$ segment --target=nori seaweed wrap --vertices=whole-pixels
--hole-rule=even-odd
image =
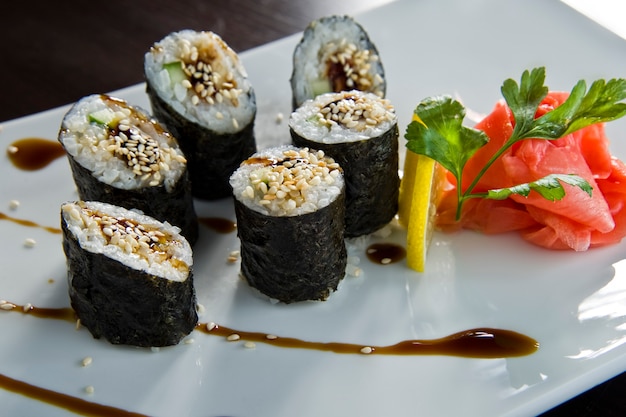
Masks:
[[[337,161],[344,170],[346,186],[346,237],[351,238],[371,233],[389,223],[394,217],[398,209],[399,176],[398,171],[399,161],[397,116],[389,101],[373,94],[359,91],[336,93],[326,93],[306,102],[291,114],[289,122],[291,136],[294,146],[315,148],[322,150]]]
[[[346,274],[347,254],[344,239],[344,183],[341,169],[338,164],[322,152],[288,146],[283,146],[266,150],[252,156],[233,174],[230,181],[233,188],[238,235],[241,243],[241,274],[251,286],[272,299],[287,303],[309,300],[326,300]]]
[[[169,35],[153,45],[144,57],[144,71],[147,92],[154,116],[163,123],[174,134],[188,159],[193,196],[201,199],[210,200],[228,197],[232,194],[228,179],[241,162],[257,150],[254,134],[254,120],[256,113],[256,98],[244,68],[237,55],[217,34],[207,31],[197,32],[189,30],[183,30]]]
[[[142,109],[117,98],[102,94],[95,94],[83,98],[73,105],[64,117],[58,138],[66,151],[80,200],[101,201],[131,209],[137,209],[161,221],[166,221],[181,228],[183,234],[193,246],[199,234],[197,217],[194,206],[186,159],[176,140],[161,124],[151,117]]]
[[[306,28],[293,53],[293,68],[290,80],[292,91],[292,104],[294,109],[300,106],[305,100],[314,98],[319,94],[352,90],[358,90],[373,93],[384,98],[386,91],[386,83],[384,69],[377,49],[362,26],[349,16],[332,15],[312,21]]]
[[[140,213],[104,203],[79,201],[66,203],[61,206],[61,225],[63,233],[63,247],[66,257],[70,300],[81,324],[87,328],[95,338],[104,338],[111,343],[147,347],[167,346],[176,344],[193,330],[197,324],[196,299],[193,283],[191,246],[177,228]]]

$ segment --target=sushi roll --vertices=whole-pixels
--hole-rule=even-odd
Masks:
[[[351,17],[334,15],[314,20],[307,27],[293,54],[293,66],[291,78],[292,98],[293,109],[297,108],[305,101],[323,93],[356,90],[370,92],[384,98],[386,91],[386,83],[383,66],[377,49],[362,26]]]
[[[192,245],[198,238],[198,221],[194,206],[186,159],[175,138],[143,109],[131,105],[123,100],[102,94],[94,94],[83,98],[73,105],[63,119],[58,139],[66,151],[80,200],[100,201],[129,208],[137,209],[161,221],[166,221],[181,228],[183,234]]]
[[[153,45],[145,55],[144,68],[148,94],[153,113],[177,137],[184,152],[188,156],[193,195],[199,199],[212,200],[231,196],[229,178],[241,161],[257,151],[254,133],[254,121],[256,113],[256,98],[244,68],[237,55],[217,34],[207,31],[198,32],[190,30],[184,30],[169,35]]]
[[[335,290],[345,274],[347,255],[344,239],[344,182],[341,168],[333,159],[326,156],[321,152],[284,145],[257,153],[243,163],[231,177],[230,181],[233,191],[238,234],[241,245],[241,274],[251,286],[272,299],[287,303],[309,300],[324,300]]]
[[[395,110],[388,100],[381,98],[374,94],[356,91],[333,93],[326,93],[306,102],[292,113],[289,120],[289,126],[293,144],[299,147],[308,147],[322,150],[337,161],[344,170],[346,186],[346,237],[351,238],[372,233],[392,220],[398,209],[399,176],[398,171],[398,130]]]
[[[179,233],[180,229],[135,211],[105,203],[80,201],[64,203],[61,207],[61,225],[63,233],[63,248],[66,256],[70,301],[81,324],[87,328],[95,338],[104,338],[111,343],[147,347],[167,346],[176,344],[193,330],[197,323],[196,298],[193,284],[192,263],[192,250],[187,240]]]

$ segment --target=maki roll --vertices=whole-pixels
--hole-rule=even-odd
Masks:
[[[198,238],[198,223],[193,201],[186,159],[175,138],[160,124],[139,107],[132,106],[123,100],[102,94],[94,94],[83,98],[73,105],[63,119],[58,139],[66,151],[80,200],[100,201],[129,208],[137,209],[161,221],[166,221],[181,228],[183,234],[192,245]]]
[[[193,195],[198,198],[211,200],[231,196],[229,177],[242,161],[255,152],[254,121],[256,113],[256,103],[255,94],[237,54],[216,34],[207,31],[184,30],[169,35],[153,45],[145,55],[144,68],[148,94],[154,115],[174,134],[188,159]]]
[[[293,109],[297,108],[305,101],[323,93],[356,90],[371,92],[381,97],[385,97],[386,85],[383,67],[377,49],[362,26],[351,17],[333,15],[312,21],[307,27],[293,53],[293,68],[291,77],[292,99]]]
[[[192,266],[192,250],[187,240],[178,233],[180,229],[135,211],[105,203],[80,201],[64,203],[61,207],[61,225],[63,233],[63,247],[67,262],[70,302],[82,325],[86,327],[95,338],[104,338],[112,343],[148,347],[175,345],[197,325],[196,300],[193,283]]]
[[[251,286],[271,298],[286,303],[308,300],[325,300],[344,277],[347,260],[347,254],[344,239],[344,182],[340,166],[322,152],[285,145],[260,152],[243,162],[230,179],[234,195],[238,234],[241,244],[241,274]]]
[[[397,117],[393,107],[387,99],[381,98],[374,94],[357,91],[335,93],[326,93],[306,102],[290,115],[289,124],[293,145],[301,147],[308,147],[322,150],[336,160],[344,170],[346,185],[346,237],[350,238],[372,233],[392,220],[398,209],[398,193],[400,180],[398,173],[398,136]]]

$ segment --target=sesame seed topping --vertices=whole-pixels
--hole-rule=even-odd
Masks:
[[[92,357],[86,356],[88,357],[83,358],[81,362],[81,366],[84,367],[90,366],[91,365],[93,361]]]
[[[205,308],[203,304],[197,303],[196,306],[196,311],[201,314],[205,312]]]
[[[396,118],[395,111],[389,100],[383,99],[373,100],[365,95],[351,92],[344,92],[337,96],[333,95],[334,100],[326,104],[319,103],[319,109],[315,117],[319,123],[329,128],[339,125],[357,131],[363,131],[369,127],[374,127],[387,122],[394,122]]]
[[[207,322],[205,326],[207,331],[209,331],[209,332],[213,330],[217,327],[217,324],[213,322]]]
[[[36,240],[32,238],[27,238],[24,242],[24,246],[27,248],[33,248],[36,244]]]
[[[268,212],[274,215],[288,215],[297,210],[303,213],[312,211],[329,204],[330,190],[334,186],[338,193],[342,184],[337,181],[341,174],[341,168],[333,159],[325,155],[324,151],[313,151],[306,148],[287,148],[270,157],[253,156],[242,165],[261,166],[255,169],[251,169],[247,174],[249,183],[241,192],[241,198],[255,201],[266,208]]]
[[[363,354],[370,354],[375,350],[372,347],[366,346],[362,348],[361,348],[360,352]]]
[[[20,206],[20,202],[17,200],[11,200],[9,203],[9,207],[11,210],[15,210],[16,209]]]
[[[180,48],[179,57],[181,61],[181,68],[187,78],[183,79],[180,83],[183,88],[193,93],[190,99],[193,105],[198,105],[202,103],[207,103],[212,106],[215,103],[229,102],[232,106],[236,107],[240,104],[238,97],[241,92],[232,72],[228,71],[223,65],[212,65],[212,57],[214,54],[209,51],[210,46],[204,44],[192,45],[187,43],[185,48]]]
[[[19,151],[18,147],[14,146],[15,145],[11,145],[7,147],[7,153],[10,154],[15,154]]]
[[[244,347],[248,349],[252,349],[256,348],[256,344],[255,343],[251,341],[248,341],[244,343]]]
[[[90,385],[85,387],[85,393],[89,394],[90,395],[94,394],[95,390],[94,386]]]
[[[362,49],[343,38],[338,41],[325,43],[320,52],[321,61],[326,67],[324,73],[332,75],[330,80],[332,85],[333,91],[337,92],[349,89],[372,92],[381,97],[383,96],[383,92],[382,88],[383,80],[378,73],[375,73],[371,65],[379,61],[379,56],[369,49]]]
[[[240,335],[235,333],[228,336],[227,336],[226,340],[229,341],[236,341],[240,340]]]
[[[193,344],[195,343],[195,339],[193,338],[188,338],[184,340],[184,344]]]
[[[0,309],[9,311],[10,310],[14,309],[16,306],[17,305],[7,302],[2,302],[4,303],[0,304]]]
[[[264,337],[268,340],[275,340],[279,337],[276,335],[272,334],[268,334]]]
[[[63,206],[65,216],[69,217],[92,235],[97,236],[103,240],[103,244],[115,246],[127,254],[131,254],[147,261],[149,265],[155,262],[160,264],[167,262],[176,270],[186,274],[190,266],[175,256],[179,243],[169,235],[158,229],[157,225],[141,224],[136,220],[121,216],[115,217],[80,203],[78,204],[67,204]]]

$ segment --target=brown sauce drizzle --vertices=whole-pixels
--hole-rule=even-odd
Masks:
[[[391,243],[374,243],[367,247],[366,254],[369,260],[375,263],[384,265],[398,262],[406,257],[406,249],[399,245]]]
[[[109,416],[145,416],[142,414],[136,413],[113,407],[87,401],[80,398],[74,397],[37,386],[0,374],[0,388],[40,401],[56,406],[81,415],[90,416],[100,416],[104,417]]]
[[[278,337],[269,335],[265,333],[241,331],[217,325],[210,330],[203,324],[199,324],[195,329],[208,334],[213,334],[227,338],[235,333],[242,340],[269,344],[280,347],[327,351],[342,354],[365,354],[406,355],[443,355],[473,358],[494,358],[515,357],[528,355],[538,350],[538,344],[534,339],[513,331],[489,328],[479,328],[462,331],[442,338],[423,340],[406,340],[392,345],[382,346],[373,346],[335,342],[314,342],[288,337]]]
[[[236,339],[269,344],[279,347],[317,350],[345,354],[425,355],[444,355],[474,358],[499,358],[524,356],[534,353],[539,347],[538,342],[527,336],[513,331],[489,328],[479,328],[462,331],[442,338],[423,340],[405,340],[393,345],[383,346],[367,346],[349,343],[327,342],[311,342],[295,338],[274,336],[260,332],[241,331],[223,326],[199,323],[195,329],[204,333],[229,339],[231,335],[238,335]],[[89,416],[142,416],[144,415],[113,407],[91,402],[23,382],[0,374],[0,388],[77,413]],[[23,306],[6,302],[0,311],[12,311],[44,318],[58,319],[75,322],[76,318],[73,308],[42,308],[29,305]]]
[[[60,228],[56,228],[47,226],[43,226],[35,222],[29,220],[21,219],[9,216],[1,212],[0,213],[0,220],[6,220],[18,224],[22,226],[40,228],[54,234],[59,234],[63,231]]]
[[[41,169],[45,167],[53,161],[65,155],[65,150],[59,142],[41,138],[32,137],[20,139],[12,143],[7,149],[7,155],[14,166],[22,170],[33,171]]]
[[[219,325],[209,326],[205,323],[200,323],[196,326],[196,330],[211,335],[227,338],[235,333],[241,339],[247,341],[270,344],[278,347],[326,351],[343,354],[364,354],[362,353],[393,355],[443,355],[474,358],[499,358],[525,356],[534,353],[538,348],[538,342],[529,337],[514,331],[490,328],[478,328],[461,331],[438,339],[416,340],[405,340],[392,345],[382,346],[373,346],[336,342],[315,342],[289,337],[282,337],[272,336],[262,332],[241,331]],[[12,306],[0,311],[11,311],[34,315],[41,318],[48,318],[75,321],[74,311],[70,308],[41,308],[28,305],[26,307],[11,303],[6,303]]]
[[[201,224],[218,233],[224,234],[233,233],[236,229],[236,223],[230,220],[224,218],[208,217],[200,217],[198,220]]]

